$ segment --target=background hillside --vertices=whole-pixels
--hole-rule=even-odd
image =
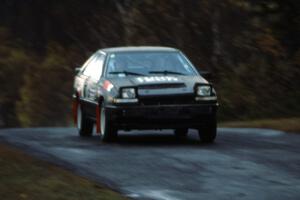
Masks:
[[[91,0],[87,1],[71,0],[56,1],[50,0],[0,0],[0,127],[31,126],[54,126],[70,124],[72,85],[75,67],[82,64],[96,49],[114,46],[139,45],[159,45],[175,47],[184,51],[196,66],[200,69],[210,70],[215,76],[213,82],[217,90],[221,106],[219,116],[221,120],[238,120],[268,118],[299,117],[300,113],[300,77],[300,2],[296,0],[186,0],[182,1],[178,0],[163,1],[159,0]]]

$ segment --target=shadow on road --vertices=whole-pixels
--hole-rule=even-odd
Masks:
[[[98,135],[94,135],[93,137],[89,138],[80,138],[78,137],[77,139],[73,138],[75,140],[79,139],[81,140],[92,141],[102,145],[110,145],[131,146],[159,146],[163,147],[163,146],[167,147],[174,146],[206,146],[214,146],[217,144],[206,144],[202,143],[199,139],[198,134],[193,133],[189,133],[187,138],[179,138],[174,136],[174,135],[175,134],[162,132],[163,133],[157,132],[138,132],[134,131],[136,132],[121,132],[118,136],[118,140],[112,143],[106,143],[102,142],[100,136]]]
[[[146,134],[120,134],[116,143],[122,145],[128,145],[155,146],[162,146],[166,145],[170,146],[171,145],[175,146],[182,145],[186,146],[189,145],[199,145],[201,144],[199,140],[200,139],[188,137],[189,138],[178,138],[173,135],[157,134],[158,133],[153,134],[150,133]]]

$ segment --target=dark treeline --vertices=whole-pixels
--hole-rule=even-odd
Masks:
[[[227,120],[300,116],[300,94],[299,90],[300,60],[300,3],[296,0],[173,0],[166,1],[158,0],[91,0],[87,1],[71,0],[58,1],[50,0],[0,0],[0,127],[23,126],[48,126],[69,124],[70,118],[72,85],[75,67],[81,64],[97,49],[114,46],[141,45],[159,45],[175,47],[184,51],[199,69],[210,70],[215,76],[213,82],[217,89],[220,100],[220,119]]]

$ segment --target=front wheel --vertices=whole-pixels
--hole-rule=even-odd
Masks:
[[[81,104],[78,104],[77,109],[77,128],[80,136],[83,137],[87,137],[92,136],[93,128],[94,124],[92,120],[88,118],[87,117],[85,113],[82,109],[80,105]]]
[[[216,137],[217,133],[217,124],[216,117],[215,117],[203,127],[198,130],[199,131],[199,135],[201,142],[206,143],[213,143]]]
[[[112,142],[116,140],[117,138],[117,130],[114,126],[113,121],[110,117],[106,111],[104,104],[102,104],[100,110],[100,126],[102,137],[102,141],[107,142]]]

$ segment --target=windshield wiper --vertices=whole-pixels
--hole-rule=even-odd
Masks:
[[[162,70],[164,71],[149,71],[149,74],[162,74],[167,75],[167,74],[182,75],[187,75],[179,72],[178,72],[166,70]]]
[[[109,74],[122,74],[129,75],[140,76],[144,76],[146,75],[134,72],[123,70],[125,71],[117,71],[109,72]]]

